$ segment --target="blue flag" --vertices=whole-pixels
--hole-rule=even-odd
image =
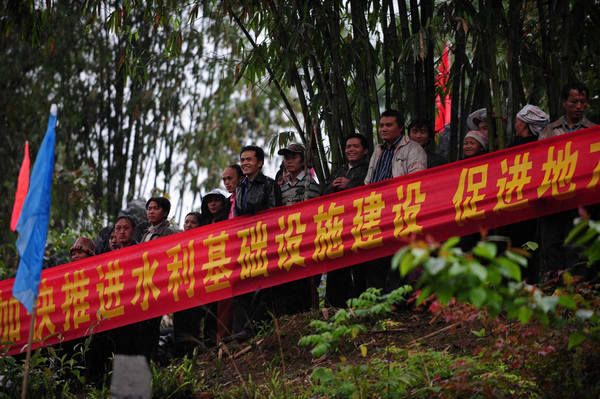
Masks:
[[[55,128],[57,115],[56,105],[52,105],[46,133],[36,158],[30,180],[29,188],[17,226],[19,237],[15,243],[20,256],[20,260],[13,288],[13,296],[22,303],[25,308],[31,313],[38,294],[42,265],[46,242],[48,229],[51,198],[51,187],[54,168]]]

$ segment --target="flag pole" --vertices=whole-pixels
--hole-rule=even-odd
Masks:
[[[27,395],[27,385],[29,370],[31,359],[31,352],[32,348],[33,334],[35,326],[35,319],[37,307],[37,298],[36,298],[33,305],[30,326],[27,346],[26,359],[24,367],[24,373],[23,378],[21,399],[26,399]]]

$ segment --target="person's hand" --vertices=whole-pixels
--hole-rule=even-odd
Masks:
[[[335,179],[334,179],[332,183],[332,186],[338,189],[345,189],[348,185],[350,181],[350,179],[343,177],[339,177]]]

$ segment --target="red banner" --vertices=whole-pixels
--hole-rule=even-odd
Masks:
[[[393,179],[310,200],[293,206],[276,208],[250,216],[244,216],[45,270],[41,280],[34,335],[46,345],[117,327],[267,287],[393,254],[412,236],[428,236],[441,240],[585,205],[600,202],[600,127],[595,127]],[[21,351],[27,339],[30,317],[25,310],[11,295],[13,279],[0,281],[0,340],[10,355]]]

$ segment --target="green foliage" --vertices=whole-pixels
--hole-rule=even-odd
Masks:
[[[188,358],[187,356],[182,359],[175,361],[165,367],[160,367],[155,363],[151,361],[152,383],[152,393],[153,397],[158,399],[169,398],[177,399],[178,398],[188,398],[193,396],[196,392],[201,391],[201,389],[206,382],[201,371],[200,365],[195,357]]]
[[[90,386],[86,385],[84,374],[83,358],[89,344],[89,340],[80,343],[66,345],[70,348],[67,352],[59,346],[53,346],[32,350],[28,381],[28,397],[59,398],[77,398],[82,392],[86,391],[90,393],[89,397],[98,397],[98,391]],[[0,356],[0,398],[12,398],[20,396],[22,384],[25,356],[14,357],[10,356]]]
[[[578,327],[569,340],[569,348],[582,343],[586,337],[597,341],[600,337],[600,317],[596,310],[597,297],[588,302],[572,285],[573,278],[567,271],[562,278],[567,284],[567,288],[555,290],[552,295],[545,295],[541,289],[528,285],[521,281],[521,267],[527,267],[527,258],[520,252],[509,249],[498,255],[496,243],[488,242],[479,242],[468,254],[456,246],[460,240],[452,238],[441,244],[412,243],[400,250],[393,259],[392,266],[404,276],[419,267],[422,271],[418,284],[422,289],[418,296],[417,304],[424,303],[433,293],[444,306],[454,299],[459,301],[473,304],[476,308],[484,308],[495,316],[505,311],[509,318],[517,319],[526,324],[532,317],[546,324],[552,319],[559,325],[568,322]],[[600,245],[597,222],[583,221],[570,234],[566,241],[576,240],[576,245],[585,245],[584,254],[588,257],[589,263],[593,263],[598,255]]]
[[[329,368],[317,367],[312,374],[314,393],[332,398],[408,397],[414,398],[447,397],[469,397],[478,393],[483,397],[518,397],[529,398],[539,397],[534,381],[524,378],[515,370],[510,370],[501,362],[487,360],[475,357],[456,357],[448,352],[399,350],[392,347],[388,349],[388,358],[384,360],[377,358],[363,364],[353,365],[340,365],[335,372]]]
[[[313,346],[311,352],[314,357],[319,357],[331,351],[335,352],[343,342],[347,342],[348,338],[354,339],[361,333],[366,332],[366,328],[363,324],[352,323],[353,320],[365,319],[383,315],[392,311],[392,306],[400,302],[405,300],[405,296],[412,291],[412,287],[408,286],[403,286],[385,295],[381,295],[381,289],[369,288],[357,298],[348,299],[349,310],[339,309],[330,321],[312,320],[309,325],[318,332],[313,334],[302,337],[299,341],[299,346]]]
[[[565,240],[565,244],[572,244],[578,247],[582,248],[582,253],[587,259],[588,265],[592,265],[599,261],[600,261],[600,222],[595,221],[584,218],[580,218],[576,220],[576,226],[570,233]]]

